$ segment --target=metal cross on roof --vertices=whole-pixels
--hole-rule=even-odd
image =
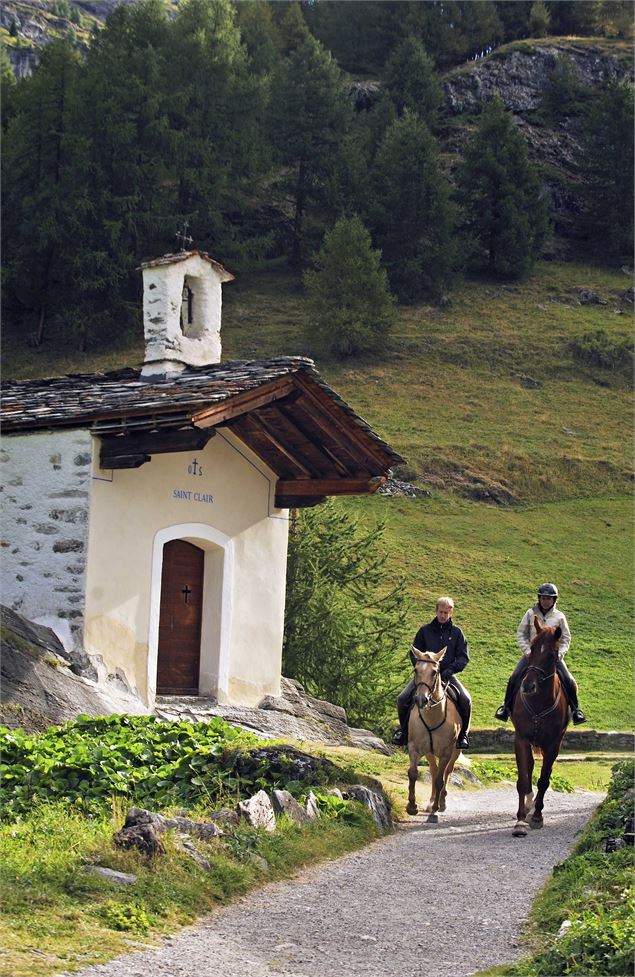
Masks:
[[[184,219],[183,230],[177,231],[175,235],[180,244],[181,251],[185,251],[188,250],[186,244],[193,244],[193,238],[187,234],[188,228],[188,221]]]

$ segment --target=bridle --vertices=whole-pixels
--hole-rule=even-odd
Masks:
[[[539,712],[534,709],[529,701],[529,697],[538,693],[527,693],[524,686],[526,674],[520,687],[520,698],[525,709],[533,721],[533,742],[537,739],[538,731],[541,720],[552,713],[557,708],[562,692],[562,684],[559,683],[555,699],[553,703],[547,708]],[[539,683],[543,683],[557,674],[556,669],[549,673],[544,669],[534,664],[527,665],[526,673],[533,671],[540,673]]]
[[[432,733],[445,724],[447,716],[447,697],[446,692],[449,682],[444,685],[442,681],[440,684],[442,690],[440,698],[436,700],[432,698],[433,692],[437,684],[436,680],[434,686],[430,686],[426,681],[420,681],[415,684],[415,704],[417,705],[418,715],[428,734],[430,742],[430,752],[433,752],[433,744]],[[425,709],[437,706],[443,703],[444,705],[442,719],[436,726],[430,727],[423,716]],[[430,693],[426,705],[422,707],[416,700],[416,691],[423,685]],[[438,678],[438,669],[436,674]]]

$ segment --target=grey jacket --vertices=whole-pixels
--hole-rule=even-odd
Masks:
[[[531,642],[536,635],[536,630],[534,624],[534,617],[538,618],[539,622],[553,628],[560,626],[562,630],[562,636],[559,643],[559,658],[563,659],[571,642],[571,636],[567,620],[564,614],[554,606],[544,613],[537,602],[533,607],[529,608],[520,623],[517,633],[517,638],[519,646],[523,655],[529,655]]]

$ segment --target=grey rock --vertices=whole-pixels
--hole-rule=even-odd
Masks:
[[[93,874],[99,875],[103,878],[117,885],[124,886],[133,885],[137,880],[137,875],[121,872],[97,865],[86,865],[84,870]]]
[[[149,713],[137,696],[112,688],[101,687],[84,677],[75,674],[68,668],[56,668],[47,663],[47,659],[69,664],[69,657],[58,638],[51,629],[35,624],[9,608],[0,607],[0,619],[2,623],[1,654],[1,714],[5,724],[19,717],[21,725],[30,731],[38,732],[47,727],[75,719],[78,715],[101,716],[117,713],[144,714]]]
[[[127,812],[124,828],[131,828],[139,824],[151,824],[159,834],[172,830],[177,831],[183,834],[192,835],[203,840],[208,840],[213,837],[222,836],[224,831],[214,822],[196,822],[184,817],[166,817],[151,811],[134,807]]]
[[[607,301],[603,299],[593,290],[586,288],[582,288],[579,292],[579,302],[581,305],[598,304],[606,305]]]
[[[307,797],[305,805],[305,811],[309,820],[316,820],[320,818],[321,814],[313,791],[310,791]]]
[[[346,788],[345,797],[357,800],[369,809],[372,815],[378,830],[380,834],[385,834],[393,831],[393,822],[389,804],[386,797],[377,791],[372,790],[364,785],[354,785]]]
[[[274,810],[270,798],[264,790],[260,790],[250,798],[244,801],[239,802],[237,809],[240,818],[245,820],[250,827],[263,829],[269,832],[274,832],[276,827]]]
[[[287,790],[273,789],[271,798],[274,811],[276,815],[285,815],[291,820],[300,824],[307,823],[310,819],[306,812],[295,798]]]

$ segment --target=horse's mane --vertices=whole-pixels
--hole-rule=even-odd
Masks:
[[[547,625],[541,626],[541,631],[535,635],[530,644],[530,649],[533,650],[534,648],[544,636],[554,635],[556,629]],[[554,640],[554,650],[557,651],[557,646],[559,639]]]

